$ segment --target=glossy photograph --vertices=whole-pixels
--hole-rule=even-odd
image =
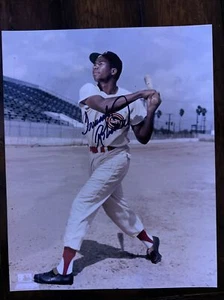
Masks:
[[[8,265],[10,291],[51,290],[151,289],[174,288],[217,287],[216,193],[213,70],[212,26],[208,25],[189,26],[88,29],[17,31],[2,31],[3,89],[6,179],[7,189]]]

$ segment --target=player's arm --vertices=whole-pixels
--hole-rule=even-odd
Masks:
[[[142,98],[147,98],[151,96],[157,92],[154,90],[142,90],[144,91],[140,91],[123,96],[103,98],[102,96],[98,95],[94,95],[89,97],[82,101],[82,103],[93,109],[103,113],[112,113],[118,111],[127,106],[136,100]]]
[[[132,126],[132,128],[136,137],[136,138],[139,142],[143,144],[147,144],[151,138],[154,128],[154,124],[155,112],[161,103],[160,93],[156,93],[151,97],[150,97],[146,100],[147,102],[147,114],[143,121],[140,123],[136,125]]]

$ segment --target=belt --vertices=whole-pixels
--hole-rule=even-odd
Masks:
[[[110,151],[116,148],[116,147],[109,146],[105,147],[104,146],[98,147],[91,146],[90,148],[89,146],[90,152],[95,153],[101,153],[105,152]]]

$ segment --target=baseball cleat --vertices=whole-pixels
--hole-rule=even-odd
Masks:
[[[153,244],[152,249],[154,250],[151,250],[151,248],[147,249],[146,258],[150,260],[154,264],[156,264],[160,262],[162,258],[162,256],[159,252],[159,247],[160,241],[158,237],[153,236]]]
[[[52,270],[50,271],[45,273],[35,274],[34,277],[34,282],[42,284],[49,284],[66,285],[72,285],[73,283],[73,278],[74,278],[72,273],[67,275],[55,274],[54,270]]]

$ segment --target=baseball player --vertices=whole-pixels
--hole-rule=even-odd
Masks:
[[[160,242],[158,237],[149,235],[146,231],[142,222],[139,217],[128,205],[122,191],[122,181],[128,170],[131,156],[129,146],[128,133],[131,127],[137,139],[141,144],[147,144],[152,136],[155,111],[161,103],[160,94],[155,90],[151,89],[139,91],[132,93],[118,86],[117,83],[122,71],[122,61],[115,53],[108,51],[101,54],[97,53],[93,53],[89,56],[90,60],[93,64],[93,77],[96,83],[87,83],[81,87],[79,95],[79,104],[81,108],[84,127],[83,132],[88,141],[88,147],[90,162],[90,177],[75,198],[72,205],[64,237],[64,247],[61,260],[57,266],[52,270],[48,272],[34,275],[34,281],[43,284],[57,284],[62,285],[73,284],[73,264],[77,251],[79,251],[86,233],[98,210],[102,206],[105,212],[112,220],[123,232],[132,237],[137,237],[146,247],[146,256],[152,263],[156,264],[161,261],[161,255],[159,252],[159,244]],[[146,109],[141,100],[142,98],[146,103]]]

